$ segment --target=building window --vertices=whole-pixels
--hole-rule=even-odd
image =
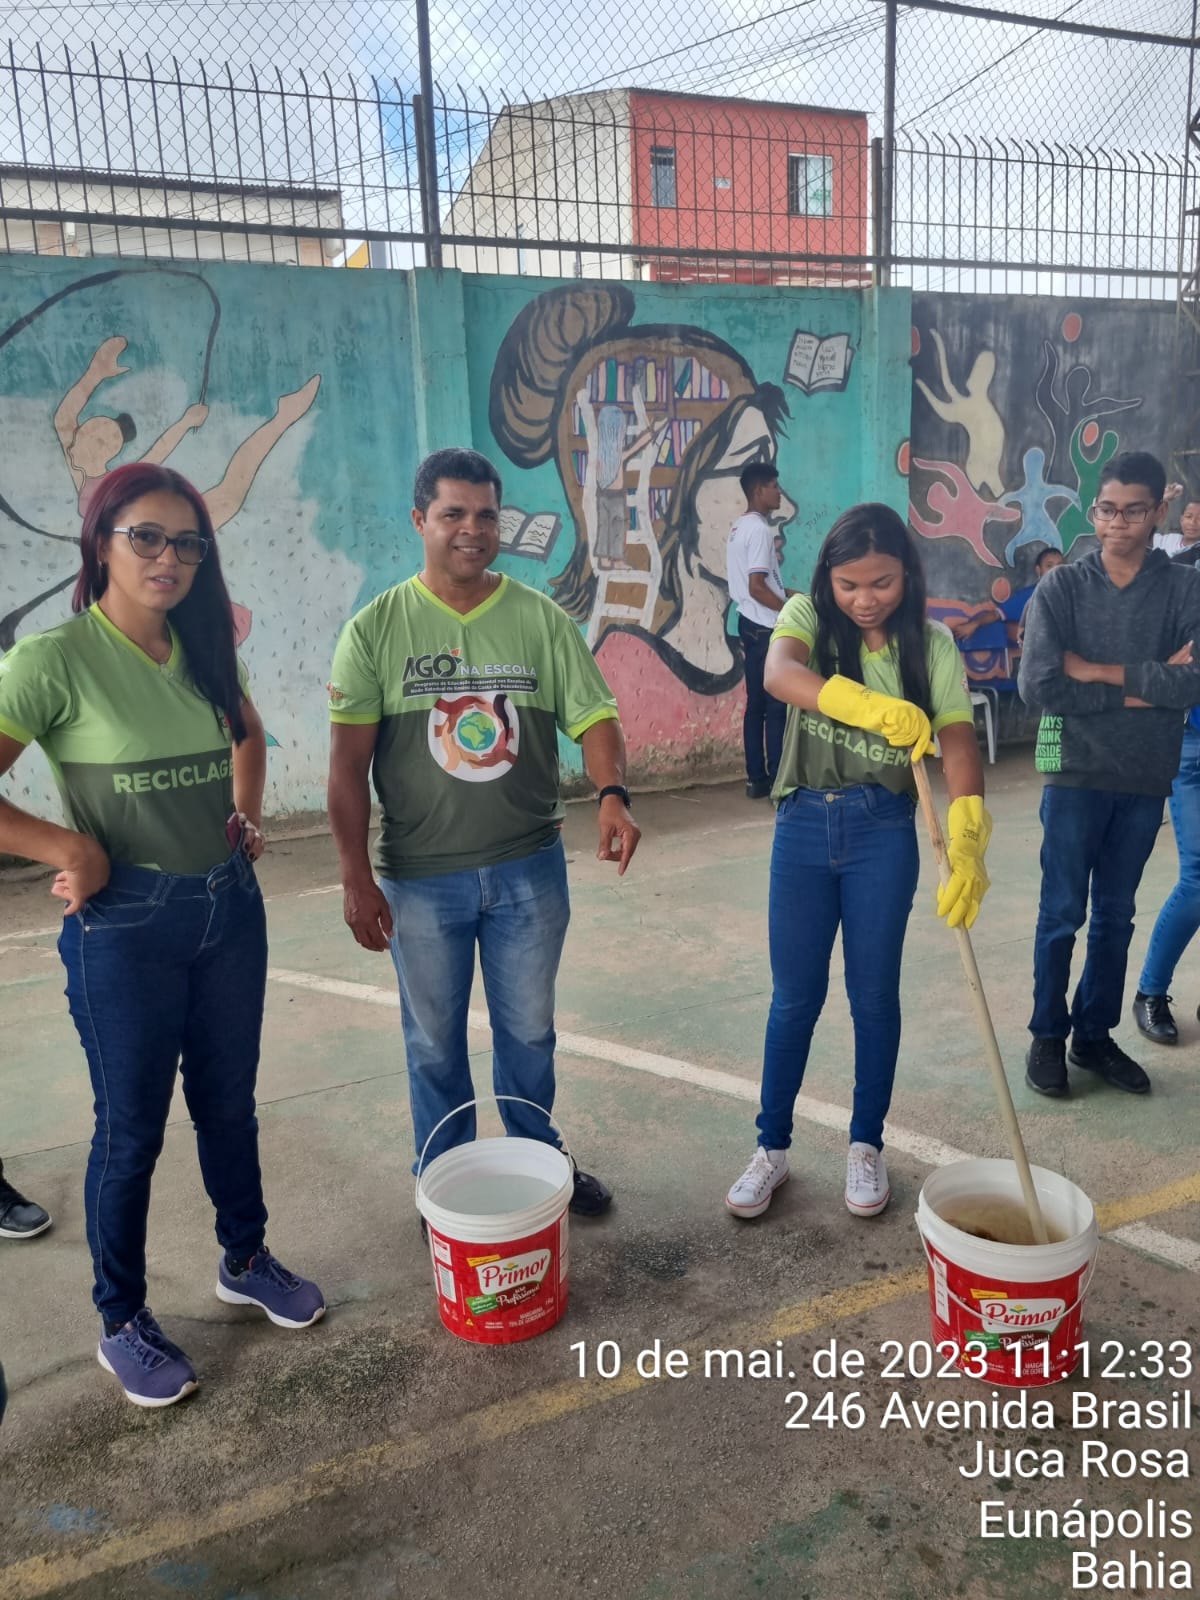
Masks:
[[[652,205],[656,207],[675,208],[677,204],[676,175],[676,159],[674,147],[652,145],[650,149]]]
[[[833,212],[833,157],[794,153],[788,155],[788,212],[792,215],[831,216]]]

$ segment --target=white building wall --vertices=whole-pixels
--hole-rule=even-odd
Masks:
[[[445,245],[443,262],[466,271],[558,277],[581,276],[633,276],[635,268],[627,247],[632,237],[630,111],[628,91],[616,90],[551,99],[529,105],[507,107],[495,118],[490,135],[442,222],[444,233],[530,240],[529,246]],[[566,251],[538,247],[538,241],[581,240],[599,248],[581,251],[572,243]]]

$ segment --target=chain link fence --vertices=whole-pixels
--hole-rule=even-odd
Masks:
[[[10,40],[0,72],[0,247],[12,251],[266,259],[313,264],[451,264],[478,271],[776,283],[908,282],[919,288],[1174,297],[1182,260],[1193,261],[1194,170],[1185,139],[1193,72],[1194,0],[1030,0],[1021,15],[935,0],[800,0],[786,6],[727,0],[704,8],[635,8],[626,0],[533,0],[519,8],[483,0],[402,9],[379,4],[117,0],[115,4],[0,6]]]

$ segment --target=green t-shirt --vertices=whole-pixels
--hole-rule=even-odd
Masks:
[[[60,791],[68,825],[100,842],[112,860],[174,874],[203,874],[230,855],[224,827],[233,809],[231,737],[227,724],[191,683],[181,642],[172,628],[173,653],[164,665],[154,662],[95,606],[50,631],[21,638],[0,661],[0,731],[24,745],[37,742],[46,753]]]
[[[786,730],[774,797],[779,800],[798,787],[829,791],[861,784],[877,784],[895,793],[915,794],[909,748],[891,746],[880,736],[833,720],[820,712],[788,706]],[[951,724],[974,722],[962,659],[952,635],[940,624],[926,622],[925,649],[932,704],[931,724],[935,734]],[[894,643],[874,653],[863,647],[861,657],[863,683],[867,688],[900,698],[905,698]],[[817,634],[816,612],[808,595],[795,595],[784,604],[771,638],[797,638],[814,650]]]
[[[503,575],[494,591],[468,615],[457,614],[414,577],[383,593],[350,620],[337,644],[329,690],[330,717],[336,723],[379,725],[372,773],[384,816],[375,864],[384,878],[417,878],[476,868],[529,855],[554,834],[564,815],[559,789],[558,729],[577,742],[592,724],[617,715],[616,704],[576,624],[548,597]]]

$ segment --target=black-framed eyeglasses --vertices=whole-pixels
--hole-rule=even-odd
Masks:
[[[161,528],[151,524],[128,527],[117,527],[112,530],[114,534],[126,535],[135,554],[143,559],[150,560],[158,556],[169,546],[174,548],[178,559],[183,564],[195,566],[202,562],[209,550],[210,540],[196,533],[186,533],[173,537],[168,536]]]
[[[1130,526],[1137,526],[1145,522],[1157,508],[1154,504],[1135,504],[1123,508],[1104,502],[1090,506],[1087,513],[1090,521],[1107,523],[1120,522]]]

